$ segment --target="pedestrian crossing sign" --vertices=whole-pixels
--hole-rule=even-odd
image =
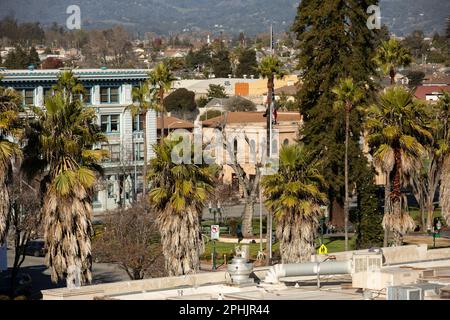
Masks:
[[[323,243],[319,248],[317,252],[319,252],[317,253],[323,255],[328,253],[328,249],[327,248]]]

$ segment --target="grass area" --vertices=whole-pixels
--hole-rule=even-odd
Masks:
[[[421,225],[422,221],[421,220],[421,216],[419,208],[413,207],[411,207],[409,212],[411,216],[418,225]],[[433,219],[434,218],[441,218],[441,222],[445,225],[445,219],[442,219],[441,209],[440,208],[436,208],[434,211]],[[426,219],[426,216],[425,217]]]
[[[225,254],[228,262],[234,255],[234,250],[237,244],[233,243],[229,243],[221,242],[216,241],[216,245],[217,263],[218,265],[222,264],[224,259]],[[329,254],[344,251],[345,244],[345,240],[342,238],[331,238],[324,235],[324,244],[326,245]],[[201,258],[202,260],[211,261],[211,255],[213,251],[213,242],[208,242],[205,246],[205,252]],[[249,244],[250,248],[250,257],[255,260],[260,247],[260,245],[255,243],[256,244]],[[356,237],[349,238],[349,249],[354,251],[355,245]],[[272,252],[277,253],[279,249],[279,242],[276,242],[273,246]],[[316,239],[316,249],[318,249],[320,245],[320,239]],[[265,244],[263,244],[263,251],[265,248]]]

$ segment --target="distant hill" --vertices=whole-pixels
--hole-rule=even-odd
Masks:
[[[13,14],[19,21],[38,21],[45,25],[50,25],[53,21],[64,25],[67,18],[66,9],[69,5],[80,5],[82,18],[82,26],[88,28],[110,27],[115,24],[122,24],[131,30],[143,32],[148,31],[164,34],[171,32],[180,32],[184,29],[195,30],[221,30],[232,33],[243,31],[249,34],[254,34],[266,31],[272,20],[277,31],[284,31],[290,27],[295,16],[299,0],[123,0],[0,0],[0,17]],[[416,29],[421,29],[427,34],[444,31],[446,17],[450,15],[450,0],[381,0],[382,23],[387,24],[392,32],[398,35],[405,35]]]

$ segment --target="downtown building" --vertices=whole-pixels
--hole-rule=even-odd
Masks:
[[[157,124],[156,111],[150,110],[147,114],[147,125],[146,132],[143,132],[143,115],[133,117],[127,107],[132,104],[132,88],[137,86],[148,78],[148,70],[144,69],[72,69],[74,76],[81,81],[87,93],[82,97],[87,108],[94,108],[97,116],[97,123],[106,136],[108,142],[94,147],[104,149],[109,152],[110,157],[102,162],[104,173],[95,190],[93,203],[94,213],[99,213],[116,208],[123,204],[127,205],[133,201],[142,190],[143,183],[142,176],[142,170],[144,155],[143,136],[147,134],[148,147],[146,151],[150,160],[154,155],[152,145],[157,142]],[[45,109],[45,98],[52,94],[52,86],[56,84],[59,73],[65,70],[14,70],[0,69],[1,86],[13,88],[23,96],[23,106],[34,106]]]

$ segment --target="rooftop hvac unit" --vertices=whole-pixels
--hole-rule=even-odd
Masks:
[[[355,254],[353,256],[353,267],[352,274],[369,271],[377,271],[381,269],[382,263],[382,254],[377,252],[367,252],[369,253]]]
[[[423,300],[423,296],[422,289],[418,287],[410,286],[392,286],[387,288],[386,300]]]

